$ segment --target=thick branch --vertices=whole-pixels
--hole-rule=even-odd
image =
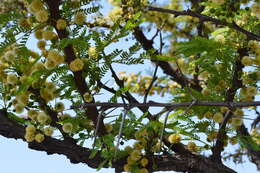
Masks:
[[[221,164],[216,164],[206,157],[193,155],[181,155],[171,156],[159,155],[149,159],[148,169],[154,171],[178,171],[194,173],[220,173],[234,173],[236,172],[228,168]],[[69,143],[49,137],[45,137],[45,139],[42,143],[32,142],[28,144],[29,148],[39,151],[44,151],[48,154],[60,154],[64,155],[73,163],[83,163],[87,164],[90,168],[97,168],[104,160],[100,155],[100,151],[94,157],[90,159],[91,150],[87,148],[82,147],[75,144]],[[24,136],[25,128],[14,121],[10,120],[7,116],[6,110],[0,110],[0,135],[8,138],[21,139],[25,141]],[[123,165],[126,164],[125,159],[121,159],[112,163],[112,167],[117,169],[117,171],[123,171]],[[153,168],[153,164],[150,163],[155,163],[156,167]],[[108,163],[103,166],[108,168]]]
[[[247,49],[245,48],[241,48],[237,50],[239,55],[234,65],[234,68],[232,78],[232,82],[231,87],[227,90],[226,95],[226,102],[232,102],[238,89],[242,87],[243,85],[241,80],[241,76],[243,68],[244,67],[241,62],[242,57],[248,55]],[[221,152],[223,151],[224,145],[224,138],[226,135],[226,127],[228,120],[232,117],[232,113],[230,112],[225,115],[224,120],[221,124],[219,130],[216,142],[216,144],[213,148],[212,150],[213,154],[212,155],[212,159],[216,161],[221,162]],[[233,107],[228,106],[232,109]]]
[[[201,19],[199,20],[204,22],[209,21],[215,23],[213,24],[227,26],[236,30],[237,31],[242,33],[246,35],[249,40],[255,40],[260,41],[260,36],[246,30],[240,27],[235,23],[231,23],[221,20],[205,15],[189,10],[190,9],[183,11],[179,11],[167,9],[155,7],[147,6],[149,7],[147,7],[149,11],[155,11],[165,13],[173,14],[176,16],[190,16],[195,17]]]
[[[123,107],[128,106],[132,108],[133,107],[166,107],[170,109],[178,108],[183,107],[187,107],[191,105],[193,103],[191,102],[173,103],[163,103],[153,102],[151,101],[147,103],[131,103],[127,104],[121,103],[104,103],[106,102],[100,103],[89,103],[81,105],[73,105],[69,108],[74,109],[84,107],[95,107],[99,106],[108,108],[117,107]],[[260,106],[260,101],[248,102],[226,102],[208,101],[198,101],[192,105],[195,106],[214,106],[223,107],[221,106],[230,107],[243,107],[256,106]]]
[[[152,60],[152,62],[156,63],[163,71],[166,74],[170,76],[171,76],[172,80],[176,81],[178,83],[183,87],[187,86],[186,85],[186,83],[190,85],[190,87],[198,91],[200,91],[203,89],[198,85],[197,85],[192,82],[187,78],[180,73],[178,69],[174,70],[170,64],[168,62],[156,60]],[[137,27],[134,29],[134,33],[133,33],[135,37],[142,45],[145,50],[155,50],[153,46],[153,41],[147,39],[142,31],[139,27]],[[158,54],[157,50],[154,54],[154,55],[158,55]]]
[[[49,6],[50,12],[51,23],[52,25],[56,30],[60,39],[68,38],[68,32],[65,30],[67,29],[61,30],[57,29],[56,26],[56,21],[61,18],[59,7],[60,0],[45,0],[48,6]],[[87,91],[89,94],[89,88],[86,83],[86,82],[82,75],[82,71],[77,71],[79,72],[73,72],[74,81],[81,96],[83,96]],[[64,48],[64,52],[66,56],[66,61],[69,65],[76,57],[73,48],[74,47],[70,44]],[[97,122],[98,112],[96,108],[94,107],[87,109],[86,114],[93,122],[96,126]],[[106,134],[105,126],[103,121],[101,121],[99,127],[98,133],[99,135],[103,135]],[[93,101],[94,103],[94,98]]]

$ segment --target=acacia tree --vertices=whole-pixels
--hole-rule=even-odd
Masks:
[[[109,0],[113,7],[107,16],[105,11],[107,3],[91,0],[5,0],[0,3],[1,42],[0,47],[0,82],[2,107],[0,111],[0,134],[5,137],[24,140],[30,149],[44,151],[48,154],[63,154],[73,163],[84,163],[89,167],[98,169],[112,167],[117,172],[125,171],[142,173],[158,171],[171,171],[197,173],[231,173],[236,172],[222,163],[227,159],[232,159],[239,165],[246,157],[260,169],[259,127],[260,115],[256,107],[260,105],[257,101],[260,58],[260,21],[260,5],[258,0],[174,0],[165,2],[142,0]],[[139,73],[119,72],[115,67],[120,64],[131,65],[143,64],[146,68],[150,62],[153,69],[150,75]],[[153,112],[150,107],[160,107],[161,111]],[[229,145],[229,153],[225,152]],[[115,85],[110,85],[113,80]],[[37,41],[31,41],[31,37]]]

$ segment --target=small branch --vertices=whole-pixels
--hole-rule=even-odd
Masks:
[[[222,25],[227,26],[236,30],[246,35],[249,41],[250,40],[255,40],[260,41],[260,36],[251,32],[248,31],[240,27],[234,22],[231,23],[224,21],[208,16],[192,11],[188,9],[189,10],[179,11],[173,10],[161,8],[149,6],[147,7],[148,11],[155,11],[165,13],[173,14],[177,17],[178,16],[190,16],[195,17],[200,19],[200,21],[204,22],[208,21],[212,22],[217,25]]]
[[[257,109],[255,109],[256,115],[257,113],[257,118],[255,119],[251,125],[251,129],[256,128],[256,127],[260,121],[260,112],[257,111]]]
[[[149,93],[152,88],[154,83],[157,79],[156,75],[158,70],[158,65],[157,64],[153,75],[153,76],[152,80],[148,88],[146,89],[143,103],[146,103],[147,102],[147,98]]]
[[[187,77],[183,77],[182,75],[178,73],[178,70],[174,70],[170,64],[168,62],[151,59],[151,61],[158,65],[163,71],[163,72],[171,77],[171,79],[175,81],[182,86],[185,86],[185,81],[187,81],[194,90],[200,91],[202,90],[201,86],[191,83]],[[155,50],[153,46],[153,41],[147,39],[140,27],[137,27],[135,28],[133,33],[137,41],[139,41],[143,47],[143,49],[147,51],[151,50]],[[157,50],[154,54],[154,56],[159,55],[159,53]]]
[[[74,109],[88,107],[93,107],[104,106],[109,108],[116,107],[121,107],[130,106],[131,108],[136,107],[146,107],[144,108],[153,107],[160,107],[175,108],[186,107],[190,106],[193,102],[174,103],[163,103],[153,102],[151,101],[147,103],[131,103],[124,105],[126,104],[120,103],[105,103],[107,102],[101,103],[90,103],[78,105],[73,105],[69,108],[72,109]],[[192,105],[195,106],[213,106],[222,107],[220,106],[229,107],[230,105],[233,107],[243,107],[256,106],[260,106],[260,101],[248,102],[226,102],[208,101],[196,101],[196,103]]]

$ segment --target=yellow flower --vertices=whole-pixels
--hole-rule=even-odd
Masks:
[[[91,102],[93,99],[91,94],[87,92],[83,95],[84,101],[89,102]]]
[[[52,39],[56,38],[56,34],[54,32],[50,31],[43,31],[42,33],[42,37],[46,40],[52,40]]]
[[[48,12],[45,10],[41,10],[39,11],[35,14],[36,16],[36,20],[39,22],[46,22],[48,20],[49,16]]]
[[[221,107],[220,110],[221,113],[226,113],[229,109],[226,107]]]
[[[65,107],[63,103],[61,102],[57,102],[55,105],[55,109],[54,107],[55,111],[60,112],[64,111]]]
[[[146,167],[146,166],[148,163],[149,162],[148,159],[144,158],[142,158],[140,162],[140,163],[142,167]]]
[[[220,112],[218,112],[214,114],[213,119],[215,122],[220,123],[223,121],[223,114]]]
[[[84,62],[80,59],[78,58],[74,60],[69,64],[69,66],[72,72],[73,71],[74,72],[82,70],[84,66]]]
[[[143,168],[139,170],[138,173],[149,173],[147,169],[145,168]]]
[[[243,122],[241,118],[240,118],[234,117],[236,118],[232,118],[231,124],[234,126],[237,126],[235,127],[242,125]]]
[[[38,30],[36,31],[35,31],[34,35],[36,39],[40,40],[41,39],[43,38],[42,33],[43,35],[43,31],[42,30]]]
[[[188,150],[192,151],[196,151],[197,147],[195,143],[193,142],[188,142],[187,146]]]
[[[34,125],[28,125],[25,130],[27,134],[28,133],[35,133],[36,131],[36,129]]]
[[[73,127],[72,123],[65,123],[62,127],[63,131],[66,133],[71,133],[73,129]]]
[[[53,132],[53,128],[47,127],[49,128],[45,128],[44,130],[44,134],[47,136],[52,136]]]
[[[141,159],[141,152],[138,150],[133,150],[130,155],[131,160],[135,161],[139,161],[137,160]]]
[[[54,62],[56,65],[64,63],[64,56],[60,55],[58,51],[54,50],[50,50],[52,51],[49,51],[47,58],[48,59]]]
[[[11,74],[7,75],[7,83],[13,85],[15,85],[18,81],[18,77],[14,74]]]
[[[97,48],[94,46],[92,48],[91,46],[88,50],[88,53],[90,58],[97,58],[98,56]]]
[[[38,112],[35,110],[29,110],[28,113],[27,113],[29,118],[35,121],[36,119],[37,121]]]
[[[109,13],[108,16],[110,19],[111,20],[114,22],[115,22],[122,16],[123,12],[122,8],[118,7],[113,8]]]
[[[236,109],[234,113],[236,115],[242,117],[244,114],[243,110],[241,109]]]
[[[211,93],[210,89],[206,88],[202,88],[204,89],[201,91],[203,96],[209,96]]]
[[[246,87],[246,92],[247,96],[255,96],[257,94],[257,90],[256,87],[252,86],[251,86],[247,88]]]
[[[130,166],[127,164],[125,164],[124,167],[124,171],[126,172],[130,172]]]
[[[179,143],[181,140],[181,136],[178,134],[172,134],[168,137],[168,141],[173,144]]]
[[[43,125],[46,124],[49,118],[48,115],[47,116],[44,112],[40,112],[39,114],[38,112],[37,120],[39,123]]]
[[[45,50],[46,42],[42,40],[41,40],[37,42],[37,47],[41,50]]]
[[[66,28],[67,25],[65,20],[63,19],[59,19],[58,21],[57,19],[56,27],[58,30],[62,30]]]
[[[54,69],[56,67],[56,63],[55,62],[51,60],[48,60],[44,63],[44,67],[49,70]]]
[[[27,142],[30,142],[34,141],[35,137],[35,135],[30,133],[25,133],[25,136],[24,137]]]
[[[253,59],[248,56],[244,56],[242,59],[241,63],[245,66],[249,66],[253,64]]]
[[[33,0],[31,4],[30,3],[30,8],[33,12],[37,12],[38,11],[43,10],[43,5],[41,1],[39,0]]]
[[[86,19],[86,15],[82,12],[77,12],[74,17],[74,22],[78,25],[83,25],[84,24]]]
[[[15,105],[15,112],[19,114],[23,112],[24,111],[24,107],[26,107],[22,104],[19,103]]]
[[[43,141],[45,138],[43,134],[39,133],[35,135],[35,141],[39,143],[43,142]]]

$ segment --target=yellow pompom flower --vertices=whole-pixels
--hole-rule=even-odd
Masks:
[[[35,141],[39,143],[43,142],[45,138],[43,134],[39,133],[35,135]]]
[[[58,21],[57,19],[56,27],[58,30],[62,30],[66,28],[67,25],[65,20],[63,19],[59,19]]]
[[[236,127],[241,126],[243,122],[241,118],[240,118],[234,117],[236,118],[232,118],[231,124]]]
[[[54,32],[50,31],[43,31],[42,34],[43,39],[48,40],[52,40],[52,39],[56,38],[56,34]]]
[[[83,96],[84,101],[89,102],[91,102],[93,99],[92,95],[90,93],[86,92]]]
[[[29,110],[28,113],[27,113],[29,118],[35,121],[37,120],[38,112],[35,110]]]
[[[111,21],[115,22],[122,16],[123,12],[122,8],[118,7],[113,8],[109,13],[108,16]]]
[[[31,25],[28,19],[24,18],[20,20],[19,21],[19,25],[25,28],[30,28],[31,26]]]
[[[253,59],[248,56],[244,56],[241,61],[241,63],[245,66],[249,66],[253,64]]]
[[[45,50],[46,42],[42,40],[41,40],[37,42],[37,47],[41,50]]]
[[[179,143],[181,140],[181,136],[178,134],[172,134],[168,137],[168,141],[173,144]]]
[[[223,121],[223,117],[224,118],[222,113],[220,112],[218,112],[214,114],[213,119],[215,122],[220,123]]]
[[[7,51],[4,55],[4,59],[8,62],[13,62],[15,59],[16,55],[14,51]]]
[[[45,10],[41,10],[39,11],[35,14],[36,16],[36,20],[39,22],[46,22],[48,20],[49,16],[48,12]]]
[[[251,86],[247,88],[246,89],[246,95],[249,96],[255,96],[257,94],[257,90],[256,87],[252,86]]]
[[[72,61],[69,65],[71,71],[75,72],[80,71],[83,69],[84,65],[84,63],[80,58],[76,58],[76,59]]]
[[[28,125],[25,129],[26,133],[35,133],[36,131],[36,129],[34,125]]]
[[[14,74],[11,74],[7,75],[7,83],[13,85],[15,85],[18,81],[18,77]]]
[[[60,112],[64,111],[65,107],[63,103],[61,102],[57,102],[55,105],[54,109],[56,110],[54,111]]]
[[[135,161],[139,161],[137,160],[141,159],[141,152],[138,150],[133,150],[130,155],[131,160]]]
[[[86,15],[82,12],[77,12],[74,17],[74,22],[78,25],[83,25],[84,24],[86,19]]]
[[[73,129],[73,127],[72,123],[64,123],[62,127],[63,131],[66,133],[71,133]]]
[[[146,167],[148,163],[149,162],[147,158],[142,158],[140,162],[140,163],[142,167]]]
[[[220,110],[221,113],[226,113],[229,109],[226,107],[221,107]]]
[[[242,109],[239,109],[237,108],[234,113],[236,115],[241,117],[245,114],[244,113]]]
[[[33,142],[35,138],[35,134],[29,133],[25,133],[25,136],[24,137],[27,142]]]
[[[187,146],[188,150],[193,151],[193,152],[197,150],[197,147],[195,143],[193,142],[188,142]]]
[[[27,93],[22,93],[24,94],[20,94],[16,96],[16,100],[19,101],[17,102],[23,105],[27,105],[29,102],[29,94]]]
[[[53,128],[49,127],[44,129],[44,134],[47,136],[52,136],[53,132]]]
[[[204,89],[201,91],[203,96],[209,96],[211,93],[210,89],[206,88],[202,88]]]
[[[130,172],[130,166],[127,164],[125,164],[124,167],[124,171],[126,172]]]
[[[149,173],[147,169],[145,168],[143,168],[139,170],[138,173]]]
[[[41,113],[38,113],[37,120],[39,123],[44,125],[45,124],[46,124],[49,118],[50,117],[43,112],[39,112]]]
[[[43,3],[39,0],[33,0],[31,4],[30,5],[30,9],[34,12],[36,12],[45,9],[43,7]]]
[[[36,39],[40,40],[41,39],[43,38],[43,31],[42,30],[38,30],[36,31],[35,31],[34,35]]]
[[[48,59],[44,64],[44,67],[49,70],[54,69],[56,67],[56,63],[53,61]]]
[[[97,58],[98,56],[98,52],[96,47],[94,45],[92,48],[91,46],[88,50],[88,53],[90,58]]]
[[[50,50],[52,51],[49,51],[47,58],[49,60],[53,61],[56,65],[64,63],[64,56],[60,55],[58,51],[54,50]]]
[[[19,103],[15,105],[15,112],[19,114],[23,112],[24,111],[24,107],[26,107],[22,104]]]
[[[40,92],[41,97],[47,102],[48,102],[54,99],[54,96],[53,91],[48,90],[44,88],[45,89],[41,89]]]

